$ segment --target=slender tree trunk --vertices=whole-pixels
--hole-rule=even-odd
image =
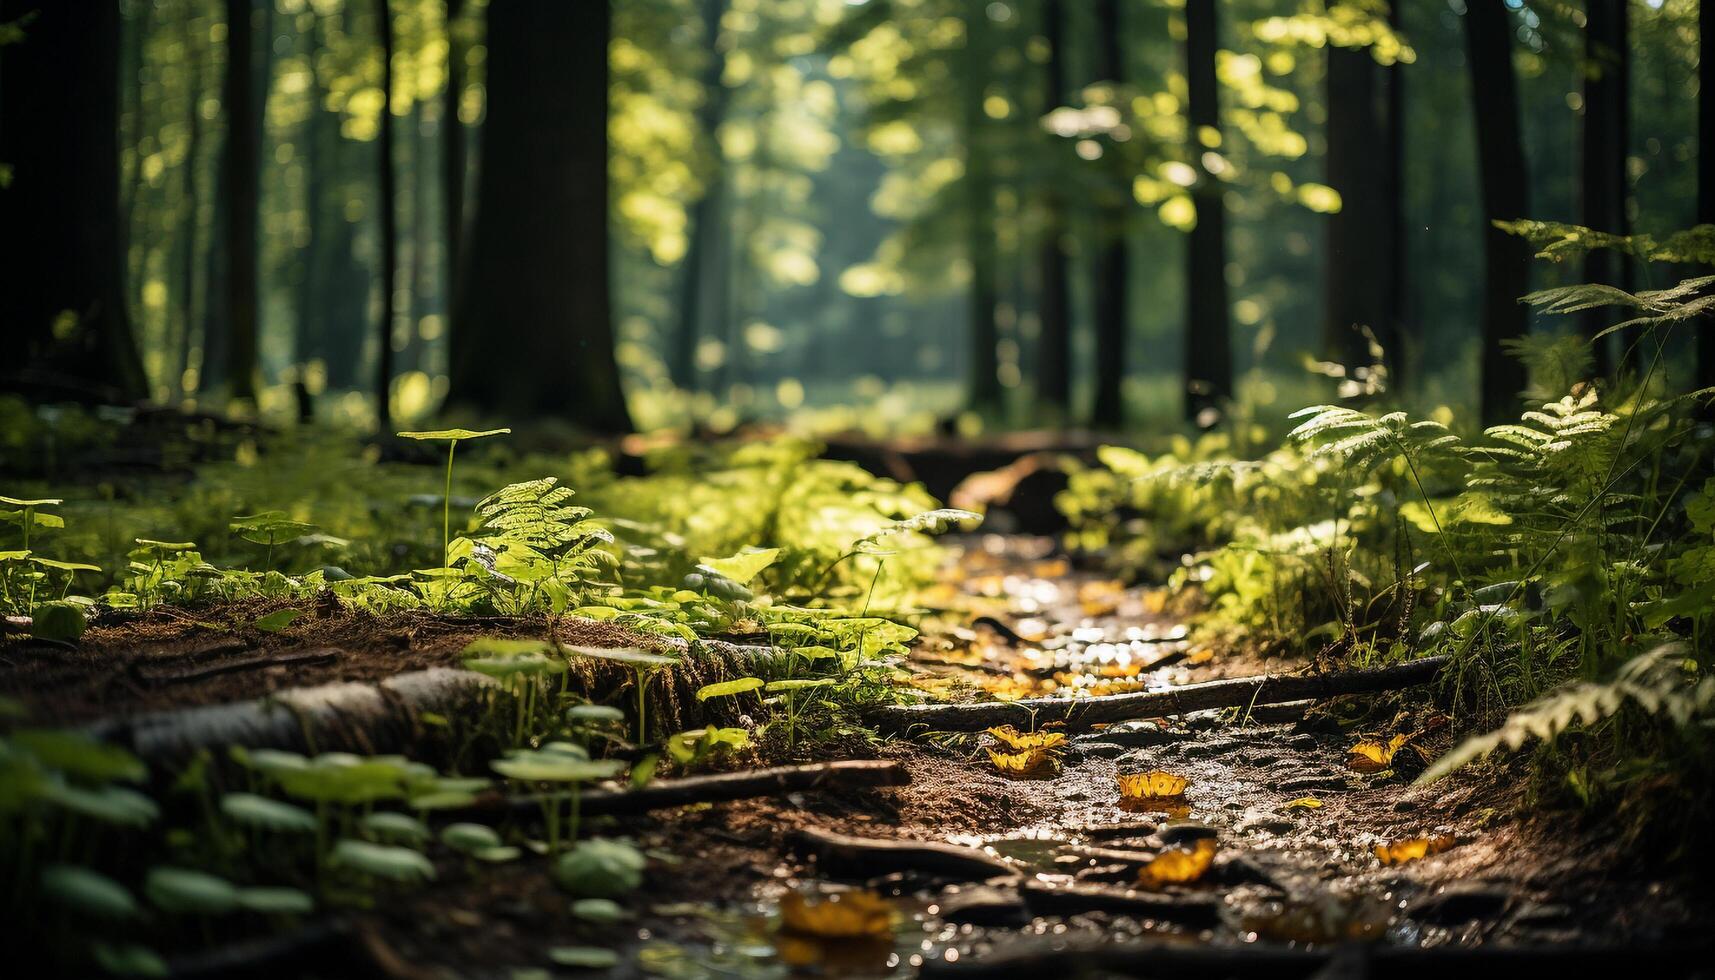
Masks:
[[[196,297],[198,220],[200,202],[197,179],[202,133],[201,103],[203,78],[202,65],[203,46],[193,30],[186,29],[185,34],[189,87],[186,155],[181,177],[181,194],[183,206],[179,228],[179,275],[182,298],[180,306],[180,331],[176,339],[177,358],[165,361],[173,375],[166,380],[168,388],[181,398],[186,394],[183,383],[192,338],[201,319]]]
[[[429,307],[428,299],[431,289],[428,271],[431,202],[430,197],[431,182],[426,177],[429,171],[430,147],[426,137],[421,101],[413,104],[406,144],[410,151],[404,170],[409,179],[410,227],[407,237],[411,244],[407,275],[408,302],[405,313],[406,329],[405,346],[399,370],[427,370],[428,359],[421,333],[421,325]]]
[[[304,174],[304,207],[308,241],[301,254],[304,270],[295,299],[295,358],[301,369],[319,360],[325,371],[327,354],[320,296],[325,286],[324,255],[327,237],[323,206],[326,182],[327,160],[325,142],[326,114],[323,108],[324,94],[312,55],[323,43],[321,15],[310,7],[311,27],[307,44],[312,53],[306,97],[308,108],[297,142]]]
[[[1092,414],[1093,426],[1115,430],[1124,423],[1123,383],[1125,378],[1129,319],[1128,296],[1128,202],[1122,199],[1102,204],[1098,217],[1099,245],[1095,262],[1093,290],[1093,315],[1095,330],[1095,393]],[[1097,79],[1118,85],[1124,81],[1120,0],[1097,0]],[[1129,195],[1129,187],[1118,192]]]
[[[1588,0],[1585,55],[1584,120],[1582,139],[1582,224],[1593,229],[1621,235],[1630,234],[1626,210],[1627,186],[1625,171],[1629,133],[1628,108],[1630,59],[1627,0]],[[1631,264],[1624,256],[1611,249],[1590,250],[1585,261],[1584,277],[1587,282],[1613,285],[1629,292],[1633,289]],[[1612,309],[1601,306],[1584,314],[1582,324],[1586,335],[1591,337],[1613,323]],[[1606,376],[1617,366],[1610,349],[1615,338],[1595,340],[1598,371]]]
[[[128,401],[147,396],[148,382],[133,336],[124,286],[125,238],[120,205],[119,100],[121,17],[116,0],[75,4],[17,0],[0,0],[0,22],[12,22],[35,10],[22,43],[8,46],[0,58],[0,160],[12,167],[11,185],[0,194],[0,264],[10,285],[0,292],[0,374],[7,377],[3,388],[78,399]]]
[[[452,399],[489,414],[566,419],[592,432],[624,433],[632,428],[615,357],[608,244],[608,47],[613,16],[608,2],[537,3],[526,0],[492,0],[488,12],[488,116],[484,127],[477,213],[470,240],[470,274],[453,338]]]
[[[1056,175],[1050,174],[1045,182],[1042,203],[1044,218],[1039,253],[1041,280],[1039,306],[1040,330],[1036,369],[1037,399],[1061,421],[1066,420],[1070,405],[1071,346],[1068,259],[1065,249],[1064,204],[1056,184]],[[1044,26],[1049,48],[1046,76],[1045,102],[1049,109],[1064,104],[1064,21],[1059,0],[1045,0],[1043,7]],[[1060,141],[1055,137],[1049,137],[1057,145]]]
[[[463,247],[466,234],[465,193],[467,164],[464,127],[460,114],[463,85],[462,60],[466,51],[458,44],[455,26],[463,8],[463,0],[446,0],[445,11],[448,49],[446,86],[441,120],[443,213],[446,226],[445,233],[446,274],[444,290],[445,328],[452,330],[452,316],[457,312],[465,276]]]
[[[258,111],[255,69],[254,0],[226,0],[228,35],[224,108],[228,119],[227,159],[229,206],[227,210],[227,319],[226,378],[231,399],[255,402],[258,367],[258,228],[262,113]]]
[[[1699,84],[1697,176],[1697,223],[1702,224],[1715,224],[1715,2],[1699,7],[1699,57],[1698,72]],[[1705,318],[1699,325],[1695,384],[1698,389],[1715,387],[1715,316]]]
[[[1342,197],[1341,210],[1329,216],[1326,237],[1324,355],[1348,366],[1367,366],[1371,361],[1370,345],[1358,327],[1368,327],[1383,348],[1390,366],[1398,363],[1399,262],[1396,255],[1400,242],[1400,193],[1392,90],[1397,71],[1377,64],[1367,49],[1328,47],[1326,83],[1327,127],[1326,180]]]
[[[1234,389],[1229,317],[1230,305],[1226,279],[1225,216],[1221,184],[1204,168],[1199,133],[1220,131],[1219,96],[1215,67],[1219,39],[1215,0],[1186,0],[1188,111],[1197,179],[1192,195],[1197,221],[1189,235],[1185,361],[1185,417],[1201,426],[1211,424]]]
[[[986,14],[980,4],[970,4],[966,18],[965,63],[961,75],[965,150],[964,203],[971,284],[968,339],[970,346],[968,405],[977,412],[998,412],[1003,402],[998,373],[997,284],[998,263],[994,224],[995,193],[986,136],[989,129],[983,107],[986,80],[989,74]]]
[[[725,335],[726,282],[710,282],[716,274],[724,280],[726,269],[705,270],[705,262],[720,251],[720,236],[726,231],[723,211],[726,175],[723,156],[716,135],[725,116],[729,93],[722,82],[726,60],[721,45],[721,22],[730,0],[703,0],[703,18],[708,59],[702,78],[704,101],[698,113],[699,128],[712,145],[715,165],[708,187],[692,208],[692,240],[682,264],[680,300],[676,312],[675,329],[665,354],[670,378],[680,389],[693,390],[699,386],[695,352],[699,342],[699,326],[707,305],[713,317],[710,335]],[[712,287],[705,296],[705,286]]]
[[[380,114],[380,129],[377,148],[380,216],[380,267],[378,271],[382,295],[380,319],[377,328],[378,353],[375,386],[379,432],[389,433],[392,418],[391,387],[394,371],[394,341],[398,256],[396,172],[393,159],[395,127],[391,106],[394,36],[388,0],[375,0],[376,31],[381,44],[383,101]]]
[[[1517,417],[1518,396],[1527,381],[1522,361],[1506,353],[1502,342],[1528,334],[1528,311],[1518,300],[1528,289],[1531,252],[1526,240],[1495,228],[1494,221],[1516,220],[1528,214],[1527,173],[1521,131],[1512,44],[1513,28],[1509,11],[1500,3],[1476,3],[1469,7],[1464,19],[1475,111],[1476,139],[1484,221],[1483,236],[1485,263],[1480,394],[1482,419],[1489,426]]]

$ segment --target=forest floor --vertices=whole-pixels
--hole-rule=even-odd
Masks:
[[[248,951],[276,974],[513,977],[547,962],[550,948],[589,943],[623,947],[617,976],[1006,976],[1048,970],[1068,975],[1289,976],[1465,971],[1489,976],[1540,968],[1627,967],[1669,977],[1705,967],[1715,895],[1694,868],[1640,859],[1613,825],[1535,815],[1503,770],[1415,787],[1411,778],[1452,741],[1430,689],[1312,704],[1261,706],[1073,730],[1056,768],[1031,779],[1002,776],[988,758],[986,735],[878,741],[854,735],[797,749],[768,763],[861,757],[895,760],[910,777],[898,788],[825,787],[781,797],[688,806],[628,819],[604,832],[630,835],[653,856],[642,891],[625,902],[632,917],[620,927],[577,920],[537,859],[468,874],[452,865],[428,888]],[[912,684],[953,700],[988,691],[1018,698],[1075,685],[1097,693],[1154,690],[1221,677],[1313,669],[1313,665],[1237,651],[1194,649],[1157,589],[1131,588],[1055,556],[1046,538],[967,538],[928,603],[937,609],[911,659]],[[76,723],[252,698],[314,683],[380,680],[404,671],[454,665],[469,639],[531,628],[516,621],[452,620],[413,614],[381,620],[325,609],[276,634],[247,626],[271,607],[261,604],[193,613],[160,611],[94,627],[76,653],[19,643],[0,647],[0,692],[27,702],[46,721]],[[779,904],[790,893],[838,894],[851,888],[881,895],[897,914],[888,933],[846,940],[797,940],[777,930]],[[1135,885],[1151,856],[1205,837],[1218,842],[1213,865],[1196,882],[1149,891]],[[1181,803],[1161,813],[1122,808],[1116,774],[1163,770],[1189,780]],[[1350,770],[1346,754],[1358,736],[1414,734],[1383,773]],[[575,620],[559,625],[563,640],[613,647],[639,639],[611,626]],[[1448,849],[1407,863],[1384,866],[1374,848],[1416,838],[1450,841]],[[943,843],[962,850],[926,853],[847,839]],[[187,977],[215,965],[194,956],[176,963]]]

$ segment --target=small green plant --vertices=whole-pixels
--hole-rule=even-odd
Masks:
[[[453,429],[426,431],[403,431],[396,433],[399,437],[422,441],[444,441],[448,443],[448,449],[443,498],[443,567],[450,567],[450,514],[453,466],[457,445],[463,441],[511,433],[510,427],[488,430]]]
[[[513,749],[502,759],[490,763],[494,771],[535,791],[543,812],[548,854],[558,854],[564,840],[576,840],[579,822],[580,784],[616,777],[624,768],[624,763],[617,760],[592,760],[581,746],[566,742],[550,742],[538,749]],[[555,789],[563,786],[564,799]]]
[[[622,664],[633,672],[637,712],[636,742],[644,745],[648,739],[647,708],[646,693],[649,679],[654,672],[678,664],[678,658],[634,648],[620,648],[614,649],[574,646],[564,648],[569,652],[580,656]]]

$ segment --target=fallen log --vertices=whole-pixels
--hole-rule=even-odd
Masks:
[[[835,877],[870,878],[901,871],[918,871],[954,880],[982,881],[1000,877],[1016,877],[1019,871],[1011,865],[978,849],[937,842],[858,837],[812,828],[804,828],[791,833],[789,840],[798,851],[815,857],[824,872]]]
[[[881,706],[864,713],[865,720],[883,733],[904,734],[935,731],[972,732],[1006,724],[1029,728],[1057,722],[1073,728],[1133,719],[1169,716],[1217,708],[1281,703],[1403,688],[1432,682],[1447,665],[1447,657],[1431,657],[1386,667],[1325,674],[1266,675],[1218,680],[1165,690],[1079,698],[1033,698],[1010,702]]]
[[[695,776],[654,782],[637,789],[584,791],[579,798],[580,812],[585,815],[613,815],[632,814],[689,805],[723,802],[822,789],[842,789],[897,786],[909,783],[909,773],[896,762],[877,760],[849,760],[824,763]],[[523,815],[538,814],[544,801],[554,798],[569,799],[563,794],[526,794],[509,797],[484,799],[445,814],[462,818],[475,812],[504,809]]]
[[[1703,976],[1712,951],[1708,944],[1505,946],[1501,945],[1421,947],[1378,944],[1366,946],[1296,947],[1258,943],[1216,946],[1157,939],[1119,943],[1096,941],[1053,942],[1021,938],[983,955],[925,958],[919,976],[966,978],[1051,976],[1065,980],[1082,977],[1172,977],[1176,980],[1222,980],[1233,977],[1308,978],[1330,975],[1322,972],[1337,962],[1340,976],[1384,976],[1392,980],[1442,980],[1453,975],[1465,980],[1512,980],[1525,976],[1627,975],[1669,978]]]

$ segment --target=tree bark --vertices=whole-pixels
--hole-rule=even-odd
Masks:
[[[1512,56],[1512,25],[1509,11],[1499,3],[1470,4],[1464,20],[1474,102],[1478,164],[1484,218],[1483,243],[1485,261],[1480,394],[1482,420],[1489,426],[1517,417],[1518,397],[1527,382],[1522,361],[1504,351],[1503,341],[1523,337],[1529,330],[1528,310],[1518,300],[1528,291],[1531,251],[1526,240],[1495,228],[1494,221],[1523,219],[1529,210],[1524,149],[1520,127],[1516,79]]]
[[[1358,327],[1368,327],[1383,348],[1389,368],[1398,363],[1398,344],[1400,211],[1399,160],[1393,146],[1397,128],[1392,91],[1398,71],[1377,64],[1367,49],[1328,47],[1326,76],[1327,134],[1326,180],[1343,198],[1339,211],[1329,216],[1326,237],[1324,355],[1351,368],[1371,364],[1370,344]]]
[[[1219,40],[1215,0],[1190,0],[1186,3],[1188,104],[1192,157],[1197,176],[1192,195],[1197,221],[1190,233],[1187,252],[1187,311],[1185,345],[1185,418],[1201,425],[1213,421],[1207,412],[1218,411],[1234,390],[1229,318],[1230,304],[1226,279],[1225,217],[1221,185],[1203,164],[1204,145],[1199,135],[1207,131],[1220,132],[1219,97],[1215,66]]]
[[[1091,420],[1094,427],[1119,429],[1124,423],[1124,385],[1129,330],[1128,287],[1129,254],[1127,237],[1129,204],[1123,199],[1103,204],[1098,215],[1099,242],[1095,262],[1093,289],[1093,308],[1095,351],[1095,391]],[[1124,81],[1123,56],[1121,48],[1122,24],[1119,0],[1098,0],[1096,17],[1098,26],[1096,79],[1118,85]]]
[[[196,324],[202,322],[196,298],[197,276],[197,247],[200,197],[197,180],[202,134],[201,106],[203,77],[203,47],[188,18],[183,35],[187,51],[188,105],[186,114],[187,148],[181,175],[181,195],[183,212],[180,217],[177,246],[179,250],[180,326],[178,335],[165,338],[172,340],[175,356],[163,359],[172,375],[165,379],[165,388],[181,398],[187,393],[183,384]]]
[[[1054,412],[1057,421],[1065,422],[1070,406],[1071,347],[1068,260],[1065,250],[1064,204],[1057,186],[1058,174],[1050,170],[1044,177],[1042,201],[1043,219],[1039,249],[1040,286],[1039,309],[1040,331],[1036,362],[1037,397],[1042,406]],[[1045,107],[1050,110],[1064,103],[1064,26],[1060,0],[1045,0],[1043,7],[1044,30],[1050,51],[1046,67]],[[1055,151],[1062,149],[1059,137],[1048,136]]]
[[[254,0],[226,0],[227,28],[227,59],[224,101],[228,129],[225,162],[227,172],[226,191],[229,196],[227,219],[226,327],[228,332],[225,379],[231,399],[255,402],[258,367],[258,225],[262,113],[257,104],[253,26]]]
[[[0,193],[0,265],[12,286],[0,293],[0,349],[4,349],[4,388],[83,400],[132,401],[148,395],[147,379],[133,336],[124,287],[125,236],[120,209],[119,80],[121,17],[116,0],[77,4],[0,0],[0,22],[16,21],[32,9],[36,16],[23,26],[26,40],[6,48],[0,60],[0,160],[12,168],[10,186]]]
[[[445,227],[445,284],[443,288],[445,317],[444,329],[450,333],[453,329],[453,319],[463,295],[462,285],[465,279],[464,258],[464,241],[466,236],[465,195],[467,168],[464,126],[460,114],[463,86],[462,60],[466,51],[458,44],[455,24],[463,11],[464,0],[445,0],[445,14],[448,52],[440,134],[442,142],[442,202]]]
[[[1588,0],[1584,61],[1584,122],[1582,134],[1581,224],[1593,229],[1623,236],[1630,233],[1626,212],[1627,184],[1625,171],[1629,133],[1629,57],[1627,0]],[[1585,256],[1584,281],[1616,286],[1629,292],[1634,288],[1630,261],[1614,249],[1593,249]],[[1590,338],[1613,323],[1612,308],[1598,307],[1583,314],[1582,328]],[[1618,366],[1611,352],[1615,337],[1595,341],[1597,369],[1606,376]]]
[[[378,274],[381,288],[381,311],[377,331],[378,346],[376,388],[378,431],[384,435],[391,431],[391,384],[394,372],[394,350],[393,337],[396,314],[396,282],[398,263],[396,174],[393,157],[395,130],[391,102],[394,39],[389,0],[375,0],[376,28],[381,47],[383,101],[380,112],[380,128],[377,145],[380,216],[380,257]]]
[[[712,316],[711,336],[725,336],[727,295],[724,264],[708,270],[704,265],[711,257],[719,263],[725,256],[721,238],[728,230],[724,222],[725,178],[724,158],[717,137],[719,125],[725,118],[728,94],[722,80],[726,60],[721,45],[721,23],[730,0],[703,0],[703,18],[708,60],[702,76],[704,99],[697,116],[699,128],[710,143],[715,163],[706,190],[691,208],[692,240],[682,263],[680,300],[676,311],[675,328],[665,355],[671,381],[682,390],[695,390],[698,386],[696,354],[705,307]]]
[[[452,400],[489,415],[565,419],[593,433],[621,433],[632,429],[615,357],[608,246],[608,48],[612,14],[607,0],[579,4],[494,0],[488,8],[488,115],[484,126],[477,212],[470,239],[469,276],[453,335]]]
[[[971,279],[968,337],[970,360],[968,367],[967,397],[969,408],[982,413],[998,412],[1002,406],[1002,392],[998,374],[998,261],[993,218],[995,195],[986,136],[989,128],[983,106],[988,75],[987,15],[980,4],[971,4],[965,19],[965,63],[961,72],[965,153],[964,198],[968,257]]]
[[[1698,75],[1699,84],[1697,168],[1697,224],[1715,224],[1715,4],[1704,4],[1699,7]],[[1706,317],[1699,326],[1695,375],[1697,389],[1715,387],[1715,317]]]

